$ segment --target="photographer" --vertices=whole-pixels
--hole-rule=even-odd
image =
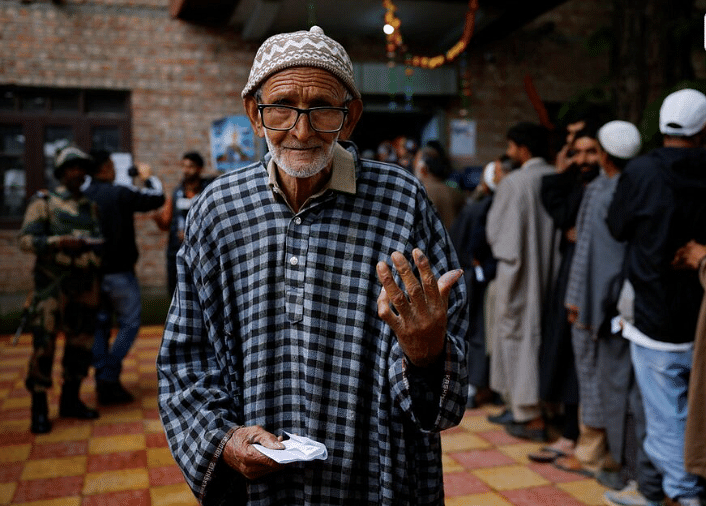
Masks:
[[[138,251],[135,239],[134,213],[151,211],[160,207],[165,201],[160,180],[151,175],[150,165],[139,163],[130,170],[142,188],[114,185],[115,168],[108,151],[97,151],[92,154],[95,161],[96,171],[90,184],[85,192],[86,196],[98,204],[102,231],[106,241],[102,267],[101,296],[101,308],[99,312],[93,352],[98,400],[99,404],[107,405],[131,402],[134,398],[123,386],[119,380],[123,360],[132,345],[140,326],[141,300],[139,284],[135,274],[135,267],[138,257]],[[114,313],[116,317],[119,329],[111,348],[109,343]]]

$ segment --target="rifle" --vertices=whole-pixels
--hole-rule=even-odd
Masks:
[[[11,342],[14,347],[16,345],[27,324],[35,315],[37,310],[37,306],[40,301],[48,297],[67,275],[64,273],[56,278],[52,283],[42,290],[40,291],[35,290],[29,294],[23,306],[23,310],[20,318],[20,322]]]
[[[19,325],[17,329],[11,342],[12,345],[15,346],[19,340],[20,337],[23,332],[25,327],[30,319],[30,315],[33,315],[36,311],[36,307],[38,302],[35,296],[35,291],[29,293],[24,303]]]

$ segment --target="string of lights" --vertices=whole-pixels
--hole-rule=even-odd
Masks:
[[[411,66],[430,69],[436,68],[453,61],[465,50],[469,43],[475,27],[475,15],[478,9],[478,0],[469,0],[468,9],[465,16],[464,32],[458,42],[451,47],[446,53],[433,56],[405,55],[405,64]],[[392,62],[400,50],[404,51],[404,44],[401,29],[401,22],[396,14],[397,8],[392,0],[383,0],[382,3],[386,10],[384,18],[385,24],[383,29],[386,36],[386,48],[388,57]]]

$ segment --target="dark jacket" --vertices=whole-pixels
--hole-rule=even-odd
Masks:
[[[627,241],[626,274],[635,291],[634,309],[635,325],[642,333],[655,340],[673,343],[693,342],[696,323],[703,292],[696,273],[692,270],[674,270],[671,265],[676,250],[692,239],[700,243],[706,243],[706,150],[701,148],[659,148],[630,162],[619,179],[614,197],[608,212],[607,223],[612,235],[619,241]]]
[[[137,212],[144,212],[156,209],[163,205],[165,198],[161,191],[149,190],[139,190],[94,179],[85,191],[86,197],[98,204],[102,232],[105,238],[104,252],[102,266],[102,271],[107,274],[112,273],[133,271],[138,258],[138,251],[135,239],[135,234],[133,214]]]

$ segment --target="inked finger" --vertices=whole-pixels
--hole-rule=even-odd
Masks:
[[[410,264],[401,252],[394,252],[391,256],[395,268],[399,274],[409,297],[413,304],[418,307],[425,302],[425,296],[424,291],[419,281],[414,273]],[[393,297],[393,304],[395,301]]]
[[[384,262],[379,262],[377,265],[377,274],[389,300],[399,314],[404,316],[410,313],[409,303],[405,294],[396,283],[393,277],[389,266]]]
[[[413,250],[413,255],[415,263],[419,271],[423,289],[427,300],[431,303],[437,303],[440,299],[439,289],[436,278],[432,270],[428,259],[418,247]]]

